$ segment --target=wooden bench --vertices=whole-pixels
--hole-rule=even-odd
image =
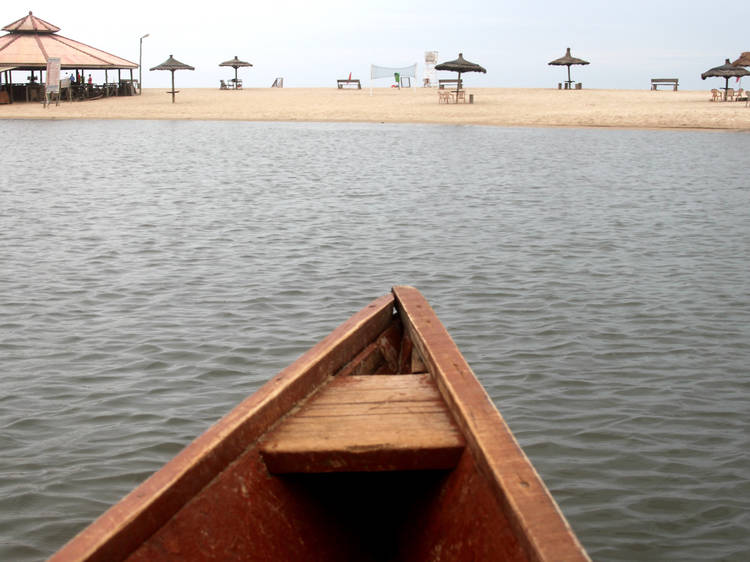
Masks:
[[[457,89],[461,90],[462,86],[462,81],[457,79],[441,79],[438,81],[439,89],[444,89],[446,85],[452,85],[457,86]]]
[[[651,90],[657,90],[659,85],[673,85],[673,91],[678,91],[678,78],[651,78]]]
[[[456,466],[465,446],[465,442],[430,375],[411,375],[396,375],[336,376],[328,385],[309,400],[297,411],[286,418],[265,438],[261,448],[261,454],[270,472],[275,474],[294,473],[451,469]]]
[[[354,87],[356,85],[357,89],[361,89],[361,84],[359,79],[337,79],[337,85],[338,89],[342,89],[346,86]]]

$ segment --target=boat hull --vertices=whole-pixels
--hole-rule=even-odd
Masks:
[[[423,296],[413,287],[395,287],[392,294],[375,300],[261,388],[54,555],[51,560],[310,560],[588,560],[587,556],[542,481],[454,343]]]

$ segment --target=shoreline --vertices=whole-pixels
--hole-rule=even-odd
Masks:
[[[523,127],[587,128],[724,131],[741,132],[750,131],[750,108],[743,102],[711,102],[709,91],[633,90],[574,90],[499,88],[468,88],[467,92],[475,97],[475,104],[439,104],[436,88],[398,89],[381,88],[356,90],[330,88],[248,88],[240,90],[222,90],[211,88],[182,88],[173,103],[165,88],[145,88],[142,96],[115,97],[79,102],[61,101],[59,106],[52,105],[46,108],[39,102],[0,105],[0,119],[101,120],[182,120],[385,123]]]

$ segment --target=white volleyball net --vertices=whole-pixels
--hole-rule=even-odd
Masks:
[[[415,85],[416,81],[417,63],[412,65],[403,67],[388,67],[371,64],[371,80],[386,78],[390,78],[400,87],[404,82],[404,78],[407,78],[409,86]],[[372,91],[372,82],[371,84],[371,93]]]

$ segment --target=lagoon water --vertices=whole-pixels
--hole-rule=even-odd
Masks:
[[[432,304],[542,476],[594,560],[747,560],[750,555],[750,186],[747,164],[750,137],[747,133],[499,128],[419,125],[137,121],[0,121],[5,138],[0,181],[0,560],[28,561],[48,556],[235,405],[354,312],[398,283],[417,286]]]

